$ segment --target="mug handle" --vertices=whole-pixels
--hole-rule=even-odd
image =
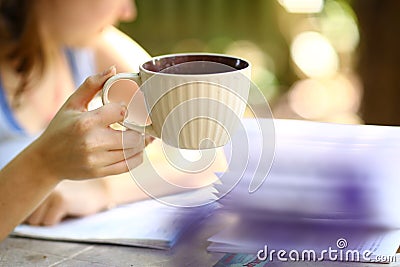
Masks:
[[[140,77],[138,73],[119,73],[109,78],[105,83],[103,87],[102,94],[102,99],[103,105],[110,103],[108,96],[109,92],[110,89],[113,84],[119,80],[129,80],[133,81],[139,85],[137,86],[141,86],[142,82]],[[158,137],[152,125],[153,124],[145,125],[139,125],[133,122],[123,121],[121,125],[129,129],[145,134],[150,135],[154,137]]]

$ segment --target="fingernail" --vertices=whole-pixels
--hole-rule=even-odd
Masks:
[[[123,109],[120,114],[121,114],[121,116],[125,119],[127,118],[128,114],[128,110],[126,105],[122,104],[121,105]]]
[[[146,146],[152,143],[155,139],[154,137],[147,135],[145,138],[145,144]]]
[[[110,66],[108,69],[107,69],[103,71],[101,75],[103,76],[107,76],[112,73],[116,73],[116,69],[115,65]]]

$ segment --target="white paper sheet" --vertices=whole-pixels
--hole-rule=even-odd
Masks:
[[[44,227],[38,226],[21,225],[17,227],[12,234],[16,236],[39,238],[40,239],[63,240],[82,242],[106,243],[166,249],[174,245],[178,239],[188,227],[192,226],[211,214],[216,207],[216,203],[212,203],[206,206],[202,206],[194,208],[180,208],[165,205],[155,200],[147,200],[130,204],[120,206],[104,212],[81,218],[68,219],[55,226]],[[193,199],[212,197],[210,189],[205,189],[198,191],[168,197],[175,197]]]

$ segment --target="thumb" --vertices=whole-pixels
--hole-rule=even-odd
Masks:
[[[91,76],[88,77],[84,82],[71,96],[67,101],[66,105],[67,105],[71,108],[81,110],[87,110],[87,106],[89,103],[103,86],[107,79],[116,74],[116,70],[115,66],[111,66],[111,67],[104,71],[103,73]]]

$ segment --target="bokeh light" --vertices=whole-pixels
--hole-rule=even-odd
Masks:
[[[279,0],[279,2],[288,12],[295,13],[316,13],[321,12],[322,9],[324,5],[324,0]]]
[[[266,53],[256,44],[250,41],[246,40],[238,40],[240,41],[233,42],[227,47],[224,53],[240,57],[245,58],[251,62],[252,66],[252,71],[251,76],[253,81],[263,93],[267,100],[271,100],[278,93],[277,88],[277,79],[275,75],[275,66],[273,61],[270,56]]]
[[[325,80],[309,79],[300,80],[294,84],[288,96],[289,104],[293,111],[303,118],[311,120],[326,121],[348,123],[360,123],[359,117],[355,115],[359,107],[360,92],[356,85],[351,82],[348,78],[343,75],[338,75],[334,78]]]
[[[324,10],[323,15],[320,20],[321,26],[321,31],[324,36],[330,41],[332,45],[338,52],[345,53],[349,53],[353,52],[356,48],[359,42],[359,32],[356,20],[355,15],[348,3],[343,1],[327,1]]]
[[[310,32],[304,32],[296,36],[291,46],[291,54],[294,61],[303,73],[309,77],[328,77],[337,73],[339,65],[339,57],[327,38],[317,32],[308,31]]]

